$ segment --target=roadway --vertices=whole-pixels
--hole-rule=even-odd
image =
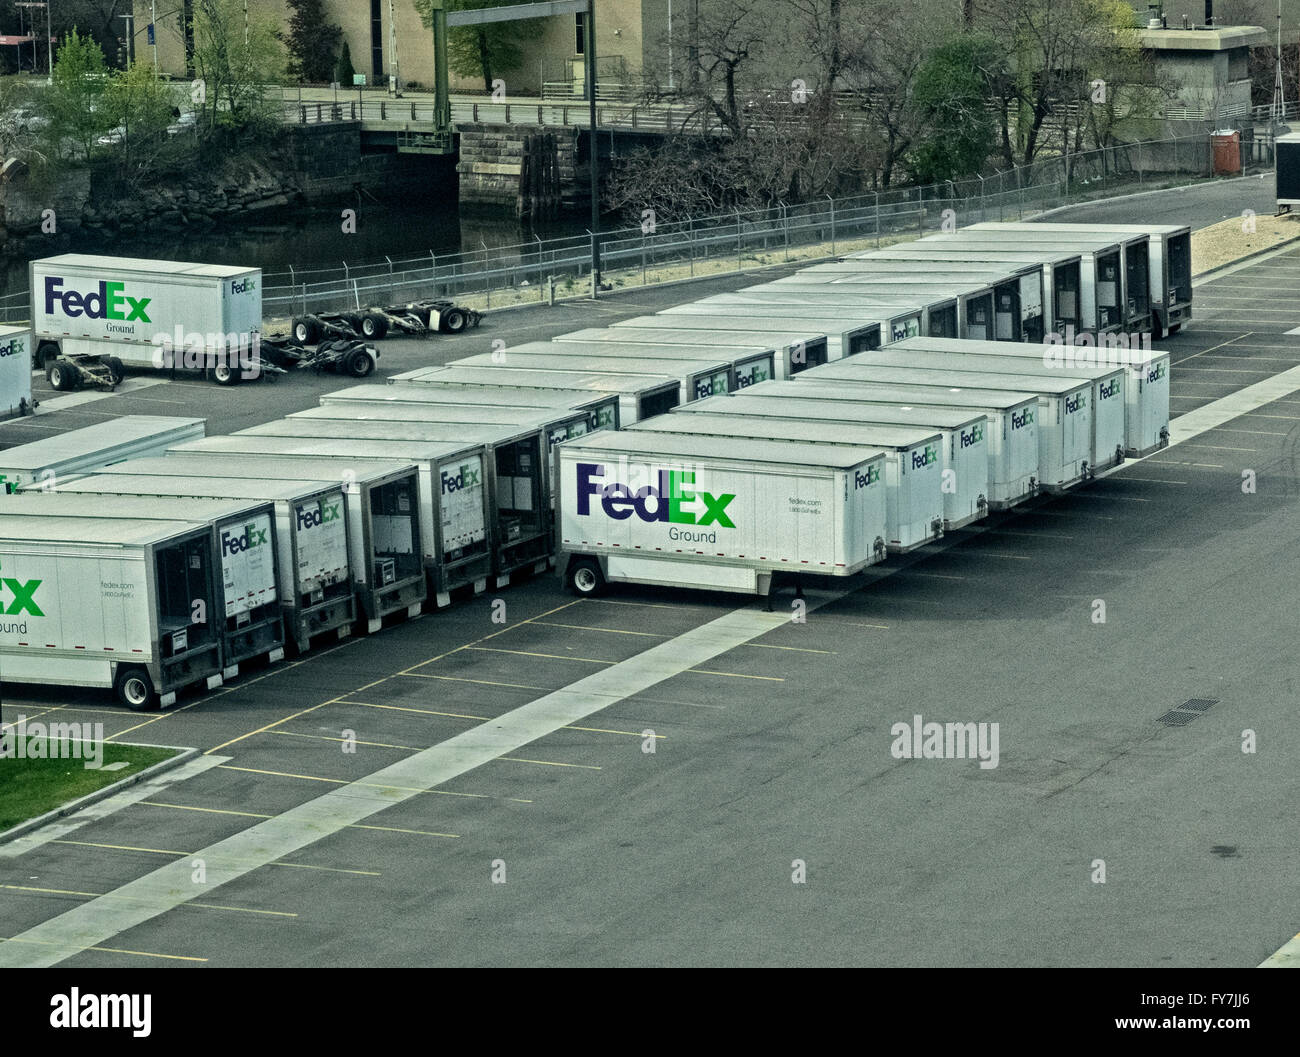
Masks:
[[[0,921],[0,965],[574,965],[747,964],[1251,966],[1260,962],[1300,928],[1294,814],[1299,788],[1292,616],[1299,587],[1298,378],[1283,396],[1083,488],[887,563],[841,593],[814,593],[804,625],[720,595],[623,588],[600,600],[573,600],[548,575],[258,673],[162,714],[132,715],[100,695],[29,689],[6,699],[6,715],[102,721],[115,739],[196,746],[207,754],[201,772],[46,839],[0,846]],[[1300,363],[1299,250],[1286,251],[1197,288],[1194,324],[1162,345],[1174,354],[1174,414],[1209,406]],[[232,390],[172,381],[0,428],[0,440],[137,410],[207,415],[216,433],[314,404],[319,391],[348,381],[304,375]],[[531,341],[752,280],[733,277],[584,303],[496,314],[466,336],[383,343],[385,372],[488,349],[492,338]],[[1001,763],[896,760],[890,753],[892,724],[924,719],[1000,723]],[[1171,726],[1159,717],[1190,699],[1214,702],[1189,722]],[[492,623],[492,599],[506,601],[506,624]],[[1093,623],[1094,599],[1106,602],[1107,623]],[[806,884],[791,883],[796,859],[806,864]],[[1256,473],[1255,493],[1242,492],[1243,470]],[[1244,731],[1257,737],[1258,752],[1242,752]]]

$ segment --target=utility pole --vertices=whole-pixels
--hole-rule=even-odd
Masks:
[[[586,39],[584,51],[587,64],[586,79],[589,101],[589,132],[591,188],[592,276],[592,297],[598,296],[601,266],[600,254],[599,148],[597,130],[597,90],[596,37],[594,17],[594,0],[588,0],[587,15],[585,21]]]
[[[157,30],[156,13],[156,0],[150,0],[150,40],[152,51],[152,55],[155,78],[158,74]]]
[[[131,64],[133,56],[134,46],[133,21],[134,17],[133,13],[129,14],[123,14],[118,16],[126,22],[126,62],[128,66]]]
[[[401,96],[402,86],[396,39],[394,11],[393,0],[389,0],[390,46],[390,60],[394,94],[399,97]]]

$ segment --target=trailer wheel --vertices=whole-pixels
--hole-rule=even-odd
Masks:
[[[50,365],[53,361],[58,359],[61,350],[59,344],[52,342],[46,342],[39,345],[37,349],[35,366],[40,370],[47,373]]]
[[[354,378],[363,378],[369,375],[374,368],[374,361],[364,349],[356,349],[349,354],[345,362],[345,371]]]
[[[384,338],[388,329],[387,321],[381,316],[374,313],[366,313],[361,316],[360,325],[360,332],[363,337],[370,340],[380,340]]]
[[[106,364],[111,384],[115,387],[123,382],[125,378],[125,368],[121,358],[115,357],[107,357]]]
[[[464,331],[468,324],[468,317],[465,311],[459,308],[452,308],[442,315],[442,320],[445,326],[446,331],[450,333],[458,333]]]
[[[209,368],[208,375],[210,380],[221,386],[228,386],[236,384],[239,380],[239,374],[230,364],[222,363]]]
[[[314,344],[319,340],[320,334],[318,322],[313,319],[303,317],[293,318],[291,325],[291,333],[295,341],[300,345],[307,345]]]
[[[47,372],[47,377],[50,384],[56,391],[73,391],[79,386],[81,372],[75,365],[67,361],[55,360],[48,365]]]
[[[567,577],[569,588],[575,594],[581,597],[595,597],[603,592],[606,582],[598,562],[589,558],[575,559],[568,568]]]
[[[1178,333],[1181,329],[1182,323],[1168,325],[1167,332],[1166,330],[1167,335],[1172,335]]]
[[[138,667],[124,667],[119,669],[114,684],[115,693],[121,703],[133,710],[140,711],[154,707],[157,700],[152,681],[146,669]]]

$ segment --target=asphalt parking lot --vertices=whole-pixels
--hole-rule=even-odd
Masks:
[[[113,739],[199,747],[194,774],[74,827],[0,847],[0,921],[0,963],[84,966],[543,964],[1257,965],[1300,929],[1295,808],[1300,791],[1294,649],[1300,380],[1291,393],[1084,487],[876,568],[845,592],[810,594],[806,623],[719,596],[637,588],[579,602],[544,576],[242,678],[163,714],[128,714],[104,697],[31,689],[5,694],[5,715],[93,720]],[[1257,260],[1196,289],[1193,324],[1160,345],[1173,353],[1173,412],[1182,415],[1300,364],[1300,248]],[[205,415],[216,434],[314,405],[320,390],[353,381],[304,375],[229,390],[186,381],[150,386],[0,428],[0,444],[129,412]],[[530,341],[751,281],[733,278],[547,310],[499,314],[466,336],[383,344],[385,373],[476,352],[494,339]],[[893,758],[891,725],[914,717],[1000,724],[1000,764]],[[492,621],[496,598],[505,600],[505,624]]]

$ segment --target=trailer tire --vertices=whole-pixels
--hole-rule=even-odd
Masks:
[[[603,593],[606,586],[605,578],[597,561],[589,558],[580,558],[571,562],[568,568],[566,577],[570,591],[580,597],[595,597]]]
[[[348,375],[357,378],[364,378],[372,372],[375,366],[374,361],[364,349],[356,349],[349,354],[344,363],[344,367]]]
[[[37,349],[35,366],[40,370],[48,375],[49,365],[60,356],[61,350],[59,345],[54,342],[44,342]]]
[[[364,313],[360,319],[360,333],[362,337],[371,340],[382,340],[387,333],[388,329],[387,321],[382,317],[374,313]]]
[[[240,379],[239,372],[231,365],[222,363],[215,365],[208,369],[207,375],[210,380],[221,386],[229,386],[237,384]]]
[[[304,317],[298,317],[291,320],[291,334],[294,341],[300,345],[316,344],[320,336],[320,329],[316,320]]]
[[[48,365],[47,372],[47,377],[50,384],[56,391],[72,391],[80,387],[80,372],[76,365],[64,360],[55,360]]]
[[[120,703],[135,711],[142,711],[156,707],[157,697],[150,677],[146,669],[134,666],[124,666],[118,670],[114,683],[114,691]]]
[[[467,313],[462,308],[452,308],[442,315],[442,321],[448,333],[460,333],[467,328],[469,320]]]
[[[1181,329],[1182,323],[1168,325],[1167,332],[1166,330],[1167,335],[1172,335],[1178,333]]]
[[[123,382],[126,376],[124,364],[120,358],[113,356],[108,358],[104,361],[107,367],[111,383],[115,387]]]

